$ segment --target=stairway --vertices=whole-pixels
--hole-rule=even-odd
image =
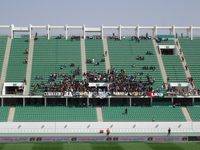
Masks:
[[[191,122],[192,120],[189,113],[188,112],[186,107],[181,107],[182,112],[187,122]]]
[[[106,73],[109,69],[110,71],[110,61],[109,52],[108,45],[107,38],[103,38],[103,43],[104,53],[105,61],[106,69]]]
[[[98,122],[103,122],[103,116],[101,107],[96,107],[96,111],[97,119]]]
[[[34,38],[31,38],[29,42],[29,47],[28,56],[28,60],[26,72],[26,84],[24,86],[24,95],[27,95],[25,96],[29,95],[30,87],[31,78],[32,68],[33,51],[34,49]]]
[[[178,39],[173,40],[176,42],[174,43],[178,43],[176,45],[176,49],[180,58],[182,61],[183,69],[184,67],[185,69],[185,65],[187,64],[186,58],[184,56],[184,53],[180,51],[181,47],[180,43]],[[188,67],[187,71],[186,68],[185,70],[184,68],[185,72],[187,78],[191,77],[190,71]],[[183,61],[182,59],[182,55],[184,58],[184,59]],[[195,88],[195,84],[194,83],[193,88]]]
[[[10,52],[12,41],[13,40],[9,37],[8,37],[6,46],[6,50],[5,51],[3,63],[1,75],[0,86],[0,92],[2,95],[3,85],[4,84],[6,77],[7,73],[7,69],[9,60]]]
[[[11,107],[9,110],[8,119],[7,121],[9,122],[13,122],[15,114],[15,110],[16,108],[15,107]]]
[[[167,76],[165,68],[163,62],[161,55],[161,51],[160,53],[158,49],[158,45],[155,40],[156,39],[152,39],[152,42],[154,46],[154,48],[157,58],[160,68],[163,80],[163,83],[167,84]]]
[[[86,61],[86,57],[85,44],[85,40],[81,38],[81,42],[80,40],[81,44],[80,42],[81,54],[82,68],[82,75],[85,73],[87,73]]]

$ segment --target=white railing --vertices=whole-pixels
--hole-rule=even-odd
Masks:
[[[1,122],[0,125],[0,134],[5,133],[19,133],[17,134],[26,133],[40,133],[42,134],[49,133],[99,133],[101,129],[105,131],[104,132],[109,128],[112,134],[113,133],[167,133],[168,129],[170,128],[172,133],[196,133],[200,132],[200,122]]]
[[[15,37],[14,36],[15,31],[22,32],[29,32],[29,37],[31,40],[32,34],[32,30],[35,29],[42,29],[46,30],[47,36],[49,40],[50,36],[51,29],[62,29],[66,31],[66,40],[68,35],[68,30],[77,29],[79,29],[83,31],[80,36],[84,36],[82,37],[86,38],[86,32],[100,32],[103,40],[104,34],[104,29],[109,30],[109,29],[113,30],[113,29],[118,31],[118,36],[120,40],[122,36],[124,36],[122,28],[123,29],[127,29],[131,30],[132,34],[138,36],[139,38],[141,30],[151,30],[153,36],[157,36],[158,32],[159,29],[159,31],[166,30],[164,31],[169,30],[169,34],[171,34],[175,36],[177,30],[185,30],[190,38],[193,39],[193,32],[199,32],[200,28],[199,26],[191,26],[193,25],[187,26],[177,26],[173,25],[167,26],[161,26],[157,25],[149,26],[139,26],[141,25],[125,26],[121,25],[115,26],[106,26],[102,25],[97,27],[91,27],[83,25],[84,26],[79,26],[61,25],[58,26],[54,25],[31,25],[31,24],[27,27],[15,27],[13,24],[9,25],[0,25],[0,29],[5,29],[5,28],[9,30],[11,38]]]

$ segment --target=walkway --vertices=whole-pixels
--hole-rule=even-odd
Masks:
[[[167,81],[167,76],[165,68],[163,63],[162,56],[160,55],[162,55],[159,49],[158,50],[158,45],[154,39],[152,39],[152,42],[154,46],[155,51],[157,58],[160,68],[163,80],[163,81],[166,85]]]
[[[103,45],[104,51],[105,61],[106,69],[106,73],[109,69],[110,71],[110,61],[109,52],[108,45],[107,38],[103,38]]]
[[[82,37],[81,40],[81,44],[80,42],[81,49],[81,53],[82,67],[82,74],[87,73],[86,60],[86,54],[85,45],[85,41]]]
[[[16,108],[15,107],[11,107],[9,110],[8,119],[7,121],[9,122],[13,122],[15,114],[15,110]]]
[[[96,107],[96,111],[97,119],[98,122],[103,122],[103,116],[101,107]]]
[[[188,112],[186,107],[181,107],[182,112],[186,120],[186,121],[191,122],[192,122],[192,120],[189,113]]]

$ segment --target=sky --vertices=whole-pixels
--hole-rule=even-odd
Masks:
[[[199,17],[200,11],[200,0],[134,0],[1,0],[0,5],[0,25],[14,24],[16,26],[28,26],[29,24],[36,25],[44,25],[48,24],[53,25],[81,25],[85,24],[87,26],[112,25],[154,25],[191,25],[200,26],[200,21]]]

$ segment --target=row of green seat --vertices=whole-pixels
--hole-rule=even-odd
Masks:
[[[25,63],[25,59],[28,58],[28,54],[25,54],[25,50],[28,49],[29,45],[28,39],[26,38],[14,38],[12,41],[12,43],[10,53],[8,66],[7,71],[6,81],[9,82],[21,82],[25,79],[26,73],[27,64]]]

